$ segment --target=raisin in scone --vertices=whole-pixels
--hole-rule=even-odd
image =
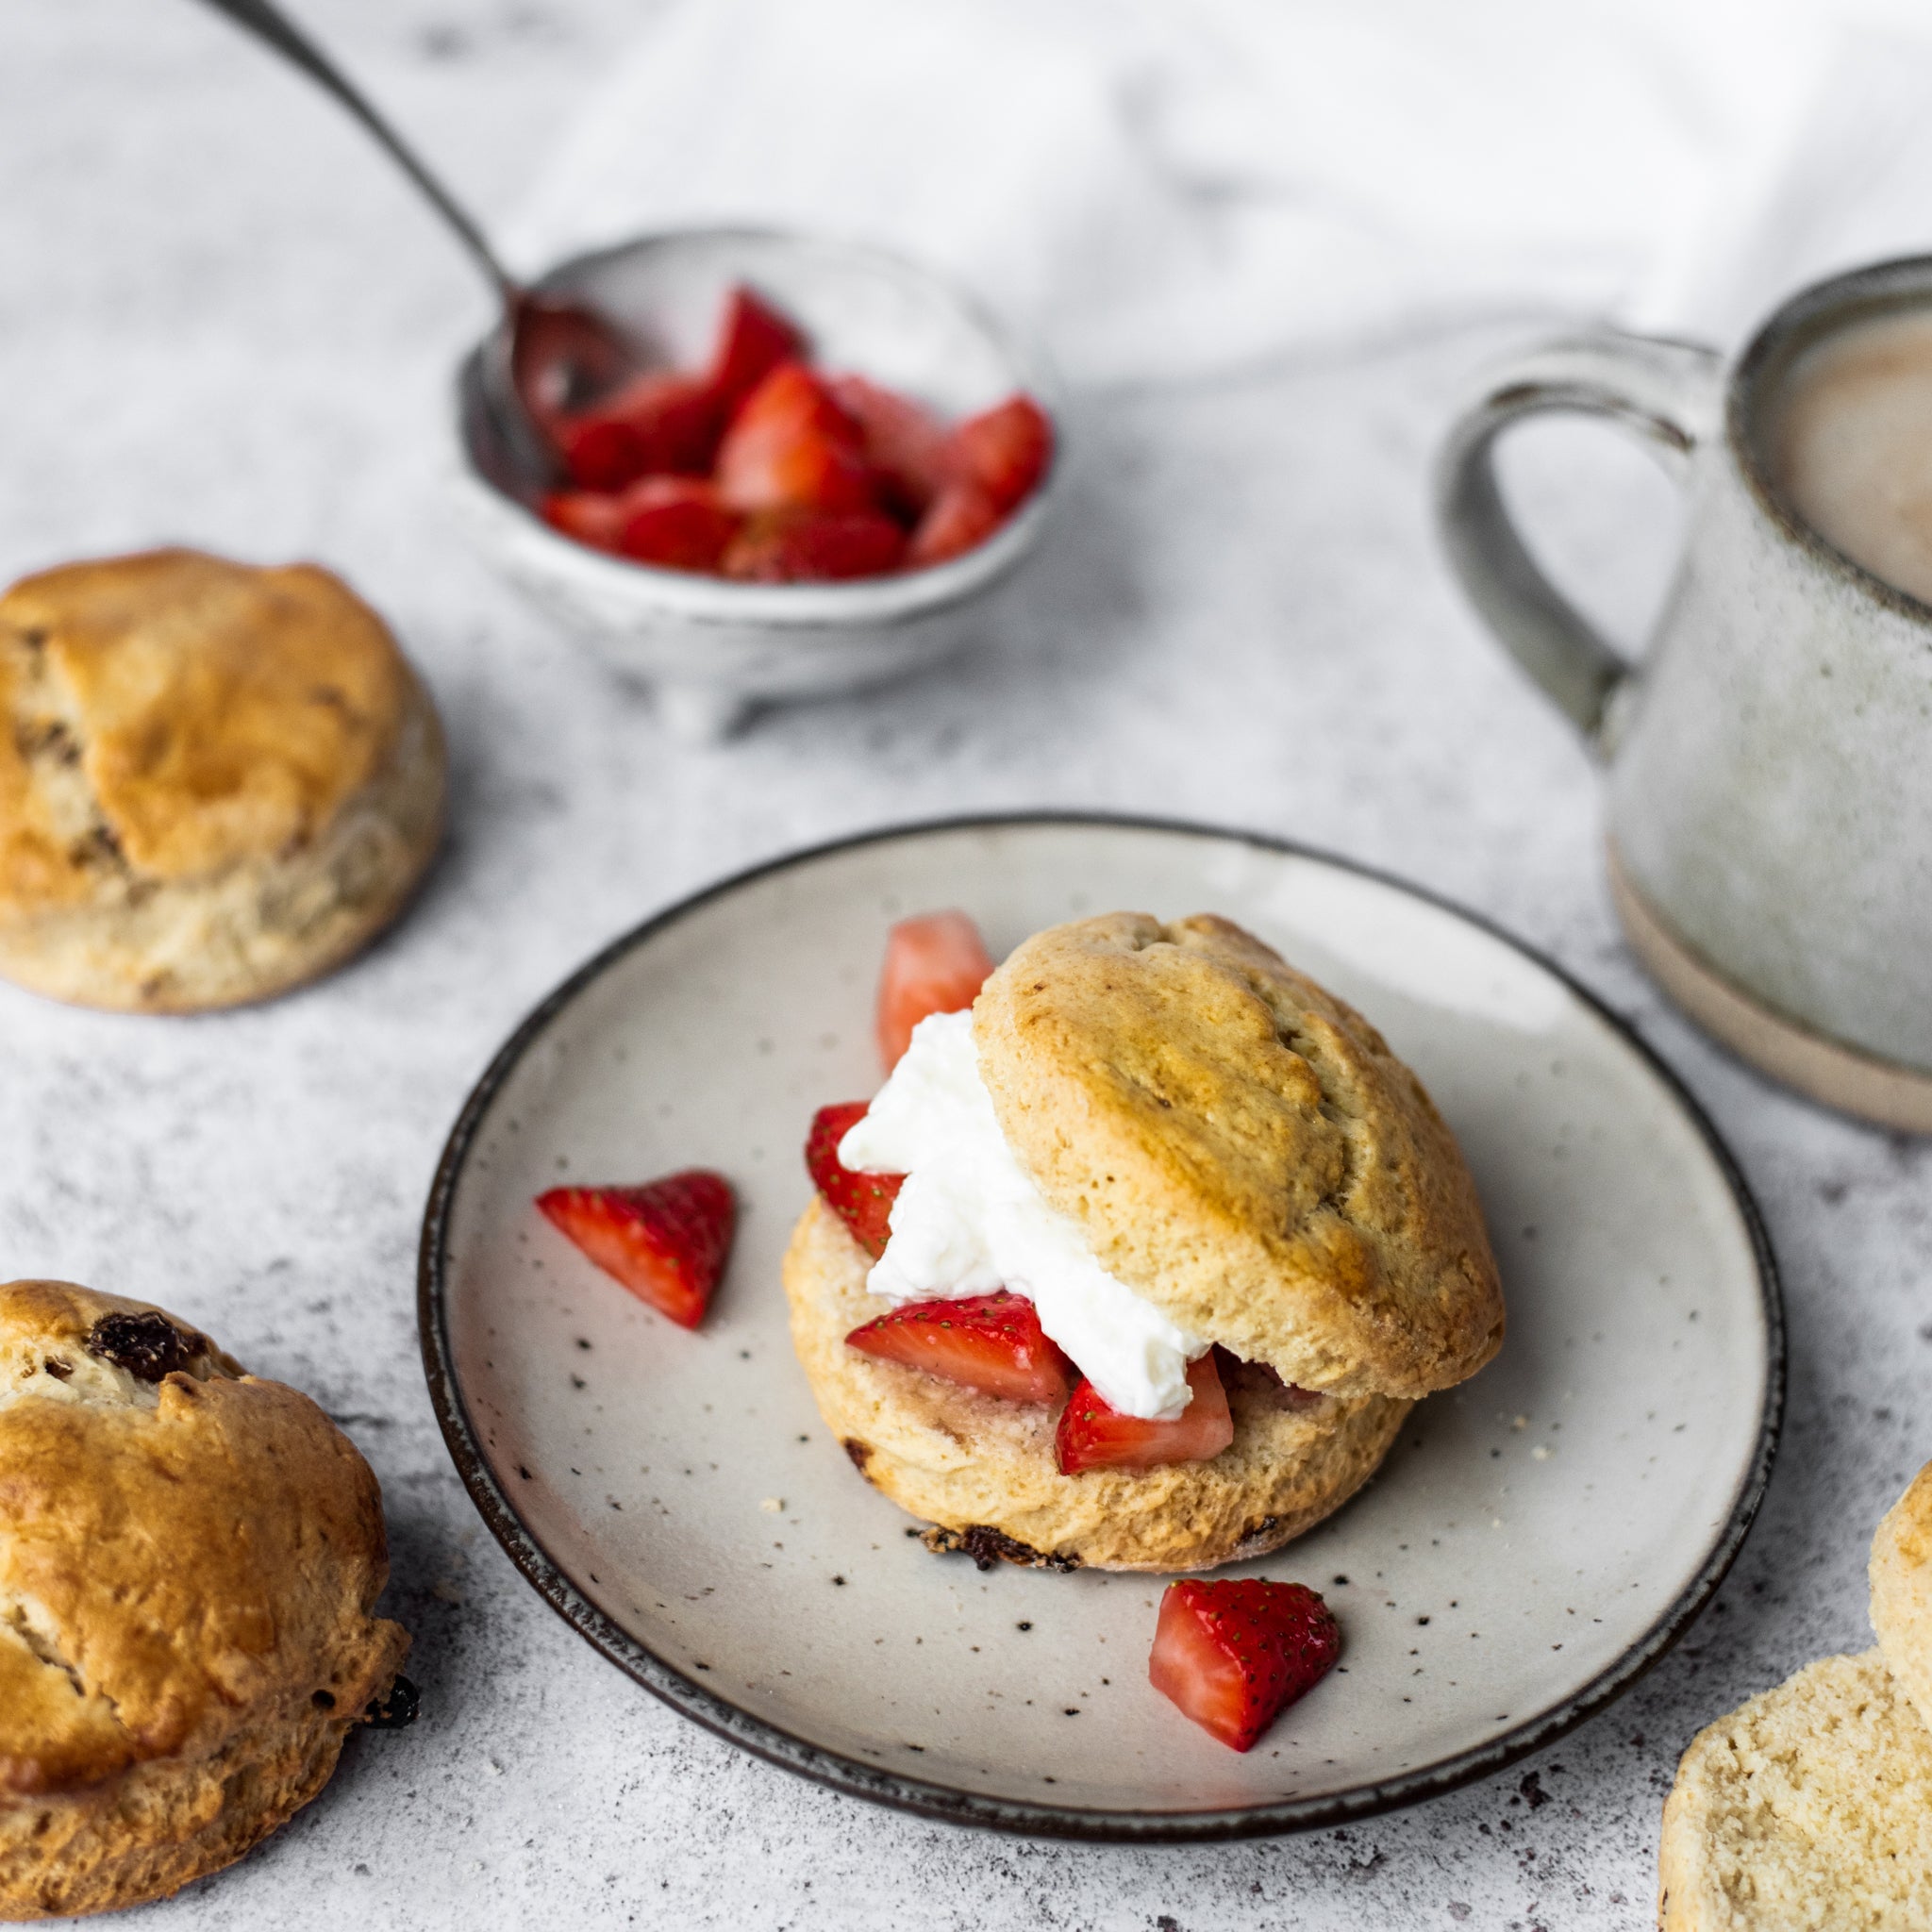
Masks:
[[[0,597],[0,974],[40,992],[82,1006],[181,1013],[266,998],[320,975],[348,958],[397,916],[441,840],[445,785],[442,734],[428,694],[378,616],[332,574],[307,564],[263,570],[178,549],[69,565],[23,579]]]
[[[409,1640],[398,1625],[371,1614],[388,1571],[377,1483],[358,1452],[307,1395],[248,1375],[201,1334],[158,1308],[62,1283],[23,1280],[0,1287],[0,1918],[23,1920],[112,1909],[159,1898],[235,1860],[315,1795],[330,1776],[348,1731],[392,1686]]]
[[[796,1226],[784,1266],[794,1342],[824,1417],[868,1480],[937,1528],[929,1542],[1020,1561],[1166,1571],[1204,1568],[1274,1549],[1330,1513],[1374,1473],[1415,1399],[1466,1378],[1494,1356],[1504,1335],[1502,1294],[1474,1186],[1452,1136],[1418,1082],[1361,1017],[1227,921],[1117,914],[1054,928],[1026,941],[985,980],[971,1011],[929,1015],[870,1108],[826,1109],[841,1138],[812,1158],[822,1195]]]

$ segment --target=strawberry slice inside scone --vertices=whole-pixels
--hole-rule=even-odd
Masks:
[[[1283,1708],[1303,1696],[1335,1665],[1341,1651],[1341,1629],[1320,1594],[1301,1585],[1256,1579],[1180,1582],[1170,1586],[1162,1600],[1149,1667],[1150,1683],[1191,1719],[1236,1752],[1249,1751]]]
[[[639,1186],[560,1187],[537,1196],[536,1206],[583,1254],[639,1298],[682,1326],[694,1329],[702,1320],[725,1266],[735,1228],[736,1206],[731,1185],[722,1174],[707,1170],[688,1170]]]
[[[1043,1332],[1032,1302],[1001,1290],[991,1294],[907,1304],[850,1332],[847,1345],[1008,1401],[1027,1403],[1054,1402],[1066,1394],[1073,1375],[1066,1357]]]
[[[1056,1432],[1056,1458],[1060,1473],[1068,1475],[1101,1467],[1141,1469],[1212,1458],[1230,1446],[1235,1437],[1232,1416],[1212,1352],[1189,1363],[1186,1374],[1191,1397],[1179,1415],[1170,1420],[1143,1418],[1113,1408],[1089,1380],[1082,1379],[1067,1402]]]
[[[890,1236],[890,1212],[906,1176],[892,1174],[856,1172],[844,1166],[839,1156],[840,1144],[869,1110],[867,1102],[853,1102],[824,1107],[815,1114],[806,1145],[806,1166],[815,1188],[859,1244],[874,1260],[883,1254]]]

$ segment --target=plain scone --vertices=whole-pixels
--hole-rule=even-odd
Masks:
[[[392,1686],[409,1640],[398,1625],[370,1614],[388,1574],[377,1483],[357,1450],[306,1394],[246,1375],[202,1335],[149,1306],[53,1281],[0,1285],[0,1919],[21,1920],[112,1909],[160,1898],[238,1858],[317,1793],[331,1774],[348,1731]]]
[[[1058,1472],[1052,1407],[1004,1403],[849,1349],[843,1335],[887,1307],[865,1291],[866,1255],[816,1200],[795,1228],[784,1267],[794,1342],[824,1415],[865,1476],[907,1509],[939,1526],[929,1542],[1015,1561],[1164,1571],[1202,1569],[1275,1549],[1328,1515],[1375,1472],[1415,1398],[1474,1374],[1501,1346],[1504,1320],[1500,1288],[1474,1186],[1452,1137],[1416,1079],[1361,1017],[1227,921],[1203,915],[1166,925],[1141,914],[1112,914],[1050,929],[1024,942],[986,982],[973,1010],[981,1073],[1008,1144],[1044,1197],[1074,1218],[1106,1268],[1184,1327],[1320,1398],[1294,1402],[1258,1377],[1228,1388],[1236,1441],[1216,1458],[1141,1471]]]
[[[23,579],[0,598],[0,974],[43,994],[80,1005],[151,1012],[186,1012],[262,999],[321,975],[355,954],[399,913],[441,841],[445,786],[443,736],[428,695],[381,620],[334,575],[310,564],[263,570],[177,548],[62,567]]]

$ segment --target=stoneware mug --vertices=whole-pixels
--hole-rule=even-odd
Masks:
[[[1607,768],[1609,872],[1617,909],[1635,950],[1682,1008],[1747,1060],[1825,1103],[1900,1128],[1932,1132],[1932,608],[1860,568],[1804,524],[1778,493],[1768,458],[1771,411],[1798,356],[1846,323],[1932,302],[1932,258],[1870,266],[1807,289],[1781,307],[1730,365],[1705,347],[1602,330],[1550,342],[1493,370],[1457,419],[1439,459],[1436,504],[1448,556],[1473,601],[1503,644],[1571,721]],[[1495,440],[1523,416],[1554,410],[1601,415],[1648,440],[1688,495],[1690,520],[1681,561],[1642,660],[1630,663],[1545,579],[1510,523],[1493,472]]]

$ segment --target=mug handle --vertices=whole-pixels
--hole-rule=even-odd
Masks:
[[[1436,472],[1436,511],[1446,553],[1469,597],[1513,657],[1598,753],[1607,753],[1612,701],[1634,668],[1547,579],[1527,550],[1505,508],[1494,472],[1492,448],[1502,432],[1524,415],[1555,410],[1604,416],[1646,439],[1679,483],[1687,481],[1692,452],[1715,433],[1721,418],[1720,358],[1707,346],[1604,330],[1551,342],[1513,358],[1491,374],[1477,396],[1458,416],[1440,455]]]

